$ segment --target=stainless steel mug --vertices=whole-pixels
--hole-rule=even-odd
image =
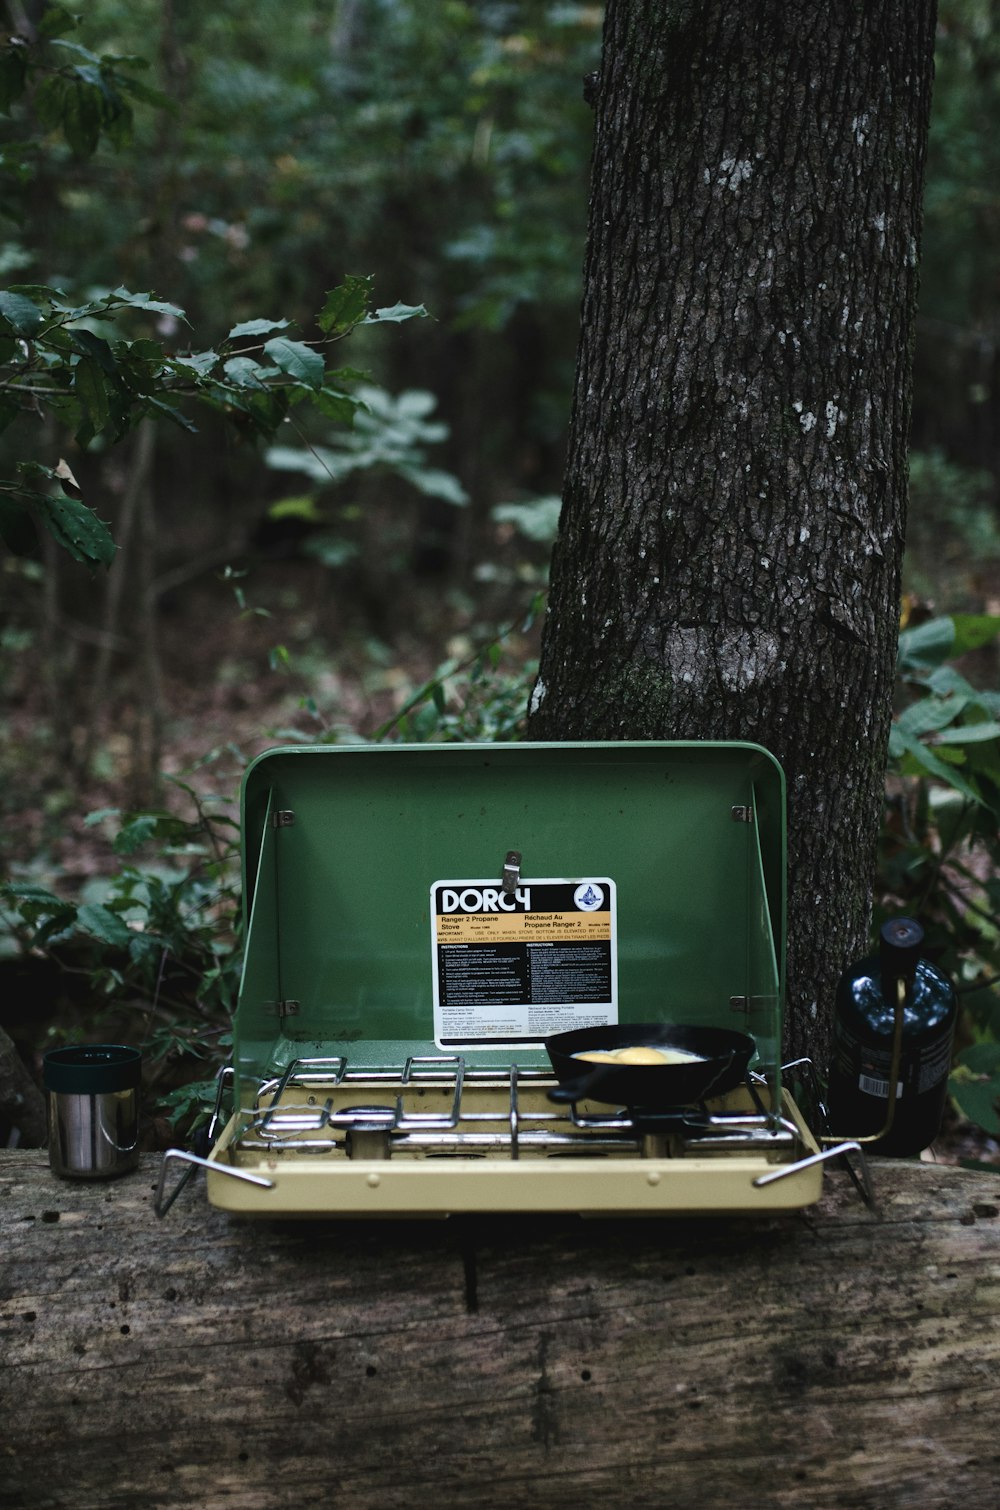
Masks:
[[[108,1178],[135,1168],[139,1159],[138,1132],[141,1051],[124,1045],[99,1044],[71,1046],[48,1051],[44,1057],[44,1084],[48,1096],[49,1164],[56,1175],[74,1178]]]

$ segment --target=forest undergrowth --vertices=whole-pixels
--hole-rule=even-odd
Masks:
[[[329,589],[329,575],[305,562],[264,567],[236,603],[224,580],[208,580],[180,596],[162,622],[161,645],[165,760],[158,800],[137,814],[122,801],[130,786],[136,712],[127,695],[114,700],[90,768],[69,780],[48,746],[42,696],[26,662],[11,681],[4,740],[4,873],[24,890],[63,898],[74,913],[41,908],[35,920],[50,931],[25,950],[25,928],[5,934],[0,969],[4,979],[0,1019],[39,1082],[44,1051],[63,1042],[95,1037],[141,1043],[148,1053],[145,1142],[166,1147],[204,1115],[215,1069],[225,1059],[239,960],[238,798],[241,776],[249,760],[274,744],[517,736],[537,652],[537,586],[487,605],[423,590],[421,608],[388,642],[340,609]],[[924,852],[911,832],[902,840],[901,812],[913,813],[913,779],[897,777],[890,784],[882,883],[897,892]],[[929,1160],[1000,1165],[1000,1139],[953,1103]],[[115,963],[118,919],[148,941],[148,957]],[[122,880],[134,870],[136,877],[158,876],[159,912],[145,893],[138,911],[126,905],[146,882]],[[487,608],[504,607],[510,629],[490,639]],[[926,603],[916,610],[917,668],[923,625],[939,623]],[[981,674],[995,683],[995,645],[981,651]],[[82,916],[98,941],[73,942]],[[975,1055],[979,1035],[974,1028],[959,1044]],[[204,871],[211,883],[183,881]],[[987,872],[975,880],[990,887],[996,879]],[[286,653],[274,655],[279,634]]]

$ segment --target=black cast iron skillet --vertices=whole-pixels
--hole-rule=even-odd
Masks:
[[[549,1094],[549,1099],[563,1104],[585,1099],[656,1111],[687,1106],[734,1089],[743,1080],[756,1043],[745,1033],[722,1028],[659,1023],[655,1024],[622,1024],[607,1027],[578,1029],[552,1036],[544,1041],[559,1086]],[[681,1050],[701,1056],[698,1060],[680,1064],[638,1065],[587,1062],[574,1056],[584,1052],[639,1046]]]

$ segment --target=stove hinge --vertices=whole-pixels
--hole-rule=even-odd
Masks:
[[[274,828],[278,829],[292,826],[295,822],[295,813],[291,810],[278,810],[273,813],[271,821]]]
[[[742,995],[732,995],[729,999],[730,1010],[746,1013],[763,1009],[772,1009],[775,1004],[775,998],[769,996],[757,995],[752,996]]]
[[[745,805],[734,805],[731,809],[731,815],[734,822],[742,822],[748,824],[752,824],[754,820],[753,808]]]
[[[298,1015],[300,1011],[300,1002],[295,999],[284,999],[265,1003],[265,1007],[282,1019],[286,1017]]]

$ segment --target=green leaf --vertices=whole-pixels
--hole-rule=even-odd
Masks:
[[[54,45],[71,52],[92,64],[99,65],[100,61],[98,56],[77,42],[61,40],[54,42]],[[65,28],[70,31],[76,27]]]
[[[952,728],[947,731],[947,742],[951,744],[966,744],[986,742],[1000,738],[1000,722],[988,720],[982,722],[965,724],[957,728]]]
[[[114,840],[114,851],[120,855],[131,855],[156,834],[159,823],[157,814],[145,813],[136,817],[122,827]]]
[[[83,355],[91,357],[108,376],[117,376],[118,366],[108,341],[89,330],[81,328],[73,330],[69,333],[75,349]]]
[[[345,384],[370,382],[371,374],[351,367],[346,366],[338,369],[328,371],[326,377],[328,387],[335,383]]]
[[[926,772],[958,791],[969,800],[977,804],[982,802],[982,796],[937,754],[920,740],[899,727],[898,722],[892,726],[890,737],[890,752],[894,759],[909,757],[918,771]]]
[[[67,12],[63,6],[56,4],[50,4],[46,8],[38,25],[38,32],[40,37],[51,39],[61,36],[68,32],[76,29],[79,23],[79,17]]]
[[[955,696],[947,699],[925,697],[912,704],[901,713],[897,721],[898,727],[910,735],[917,736],[946,729],[957,719],[968,705],[968,698]]]
[[[318,390],[312,389],[302,390],[314,406],[326,417],[340,424],[352,425],[356,411],[361,407],[361,400],[353,396],[325,386]]]
[[[176,305],[155,299],[148,293],[133,293],[123,287],[116,288],[110,297],[117,302],[142,311],[168,315],[188,323],[184,309]]]
[[[76,306],[67,303],[65,295],[60,291],[53,299],[53,305],[55,310],[64,317],[64,322],[67,326],[70,322],[84,319],[94,315],[105,315],[112,309],[112,302],[109,295],[94,299],[82,305]]]
[[[358,557],[359,551],[356,543],[328,534],[311,538],[305,542],[302,548],[305,554],[318,561],[327,568],[336,569],[346,565]]]
[[[279,368],[311,389],[318,390],[322,387],[325,369],[323,355],[304,343],[276,336],[265,344],[264,351]]]
[[[5,290],[0,292],[0,314],[19,335],[29,338],[35,335],[43,322],[43,313],[32,300],[19,293]]]
[[[992,1075],[1000,1072],[1000,1043],[985,1041],[970,1046],[961,1052],[956,1063],[974,1074],[981,1075]]]
[[[51,481],[56,477],[53,469],[34,461],[23,461],[16,464],[16,470],[19,477],[26,478],[43,478]],[[32,504],[36,501],[35,496],[31,495]]]
[[[218,1092],[218,1080],[208,1080],[189,1082],[173,1090],[159,1095],[156,1102],[157,1107],[165,1109],[169,1120],[175,1127],[192,1114],[195,1119],[188,1130],[189,1133],[210,1119],[215,1106]]]
[[[429,313],[424,305],[415,306],[398,303],[392,306],[376,309],[373,315],[366,317],[364,324],[387,323],[400,323],[415,318],[429,318]]]
[[[149,396],[146,402],[148,408],[164,415],[181,428],[192,434],[198,434],[198,427],[178,409],[174,406],[157,397]]]
[[[561,510],[561,498],[557,495],[548,495],[517,503],[500,504],[491,509],[492,517],[500,523],[510,523],[525,539],[550,547],[556,538]]]
[[[936,668],[926,679],[925,686],[941,698],[956,696],[962,697],[965,703],[978,702],[984,695],[978,691],[953,666],[946,664]]]
[[[308,451],[294,447],[275,446],[268,449],[265,457],[268,466],[276,470],[300,472],[319,484],[325,485],[342,480],[356,470],[357,464],[353,458],[318,445]]]
[[[58,543],[65,548],[74,559],[89,564],[110,566],[115,554],[116,546],[107,527],[94,512],[80,501],[62,496],[44,497],[40,495],[35,506],[41,522]]]
[[[24,295],[35,300],[50,301],[64,297],[63,291],[52,286],[28,282],[17,282],[9,285],[10,292]]]
[[[49,910],[61,910],[72,906],[64,900],[44,887],[29,883],[10,883],[3,886],[4,894],[12,897],[33,907]]]
[[[207,376],[213,369],[219,361],[219,354],[212,349],[204,352],[186,354],[182,356],[173,356],[166,359],[166,365],[173,370],[183,375],[193,373],[198,377]]]
[[[81,359],[73,370],[74,391],[83,407],[93,434],[99,434],[111,427],[111,389],[105,377],[95,362]]]
[[[275,321],[264,319],[256,319],[237,324],[229,332],[225,340],[232,340],[238,338],[265,335],[278,330],[287,329],[291,322],[285,319]]]
[[[42,79],[34,90],[33,99],[34,109],[40,123],[49,130],[55,131],[61,126],[65,103],[70,87],[69,81],[57,74]]]
[[[64,96],[64,105],[61,115],[61,124],[64,136],[74,155],[80,159],[92,156],[98,145],[102,121],[102,96],[99,88],[78,76],[71,83]]]
[[[994,1073],[987,1079],[972,1079],[960,1073],[952,1075],[949,1081],[949,1089],[963,1114],[970,1120],[993,1136],[1000,1136],[1000,1076],[993,1065]]]
[[[116,343],[114,351],[124,359],[137,371],[154,371],[163,364],[164,356],[163,347],[159,342],[150,338],[141,338],[136,340]]]
[[[955,641],[955,624],[949,616],[934,619],[910,629],[902,631],[899,637],[899,661],[901,669],[911,671],[931,668],[938,665],[950,655]]]
[[[121,809],[110,807],[93,810],[84,817],[83,822],[85,827],[95,827],[109,817],[118,817]]]
[[[952,655],[956,657],[985,646],[1000,636],[1000,615],[980,615],[958,614],[952,616],[955,633]]]
[[[77,925],[78,929],[111,946],[127,949],[134,935],[117,913],[100,904],[87,904],[77,910]]]
[[[324,514],[318,509],[314,498],[310,494],[284,498],[271,505],[266,512],[269,519],[276,520],[294,518],[309,523],[322,523]]]
[[[172,115],[178,112],[177,103],[162,91],[130,76],[116,75],[116,84],[122,92],[142,102],[166,111]],[[119,59],[133,67],[149,67],[148,60],[137,58]]]
[[[463,506],[469,503],[469,497],[457,478],[444,470],[399,464],[396,469],[404,478],[426,496],[436,497],[456,506]]]
[[[318,327],[328,336],[335,337],[344,335],[365,319],[374,285],[374,277],[349,275],[335,290],[327,292],[326,304],[317,318]]]
[[[231,382],[240,387],[251,388],[260,388],[268,370],[248,357],[238,356],[229,359],[224,363],[223,370]]]

